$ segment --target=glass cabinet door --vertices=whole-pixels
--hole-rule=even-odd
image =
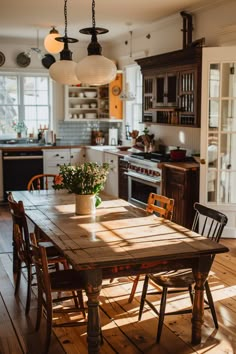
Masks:
[[[236,62],[211,63],[209,66],[208,121],[207,154],[207,202],[221,204],[236,203],[236,116]]]

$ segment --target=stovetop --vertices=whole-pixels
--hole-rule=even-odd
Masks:
[[[195,161],[193,157],[189,156],[187,156],[183,159],[177,161],[172,159],[171,160],[170,154],[165,154],[158,152],[150,152],[152,153],[144,152],[136,152],[138,153],[133,153],[132,152],[131,157],[136,158],[140,160],[150,160],[150,161],[159,163],[160,162],[173,162],[171,161],[178,162],[191,162]]]

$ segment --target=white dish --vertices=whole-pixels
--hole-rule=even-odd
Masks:
[[[85,117],[91,119],[97,118],[97,117],[96,113],[87,113],[86,112]]]
[[[95,103],[91,103],[90,106],[92,108],[97,108],[97,104]]]
[[[84,95],[85,93],[85,97],[90,98],[95,98],[97,96],[97,92],[95,91],[85,91]]]

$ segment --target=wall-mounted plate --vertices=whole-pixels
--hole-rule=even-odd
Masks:
[[[2,66],[5,62],[5,56],[1,51],[0,53],[0,66]]]
[[[53,55],[49,54],[45,54],[41,61],[43,66],[47,69],[49,69],[52,64],[56,61]]]
[[[31,60],[29,56],[28,56],[23,52],[19,54],[18,54],[16,58],[16,63],[17,61],[18,66],[22,67],[26,67],[30,64]]]

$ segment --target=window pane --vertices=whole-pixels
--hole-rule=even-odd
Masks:
[[[209,103],[209,128],[217,128],[219,124],[219,101],[217,100],[210,100]]]
[[[207,181],[207,188],[208,202],[216,202],[217,200],[217,171],[214,169],[210,169],[208,170]]]
[[[24,121],[27,128],[28,134],[34,132],[34,136],[37,137],[38,129],[44,126],[48,128],[50,119],[49,94],[49,80],[47,76],[26,76],[14,74],[14,75],[2,75],[0,77],[0,130],[1,138],[16,138],[16,132],[20,132],[25,133]]]
[[[222,66],[222,96],[225,97],[236,97],[236,72],[234,65],[236,64],[232,63],[224,63]]]
[[[236,184],[236,172],[226,171],[220,173],[220,203],[236,203],[236,188],[234,187]]]
[[[219,86],[220,78],[220,65],[218,64],[212,64],[210,65],[209,90],[209,96],[210,98],[215,97],[219,97],[219,92],[220,84]]]

